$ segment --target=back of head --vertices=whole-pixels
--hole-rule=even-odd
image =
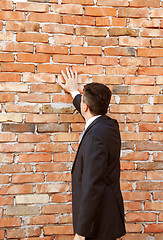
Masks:
[[[100,83],[97,83],[93,82],[95,83],[86,84],[84,87],[83,101],[88,105],[90,112],[94,115],[105,115],[107,112],[108,107],[110,102],[111,96],[111,92],[109,88],[105,85]]]

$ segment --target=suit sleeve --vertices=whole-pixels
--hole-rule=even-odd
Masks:
[[[108,158],[108,153],[102,138],[101,138],[96,134],[90,134],[87,138],[86,146],[85,151],[83,158],[83,162],[84,166],[83,165],[82,186],[82,190],[81,194],[79,214],[78,218],[77,231],[76,231],[79,235],[87,237],[91,237],[95,235],[98,227],[98,223],[102,198],[105,186],[105,181],[107,168]]]
[[[73,100],[73,104],[75,107],[79,112],[81,115],[81,109],[80,105],[81,101],[81,94],[78,94],[78,96],[77,94]]]

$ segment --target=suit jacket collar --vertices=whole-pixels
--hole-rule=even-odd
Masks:
[[[84,138],[87,133],[92,127],[93,126],[97,123],[104,120],[105,119],[109,118],[109,117],[105,115],[102,115],[96,119],[88,126],[83,135],[80,143],[78,149],[76,153],[75,159],[73,164],[71,172],[72,172],[76,161],[79,150],[81,145]]]

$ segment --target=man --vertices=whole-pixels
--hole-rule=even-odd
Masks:
[[[125,234],[124,215],[124,211],[122,195],[120,189],[120,153],[121,143],[119,129],[117,121],[105,115],[109,106],[111,95],[110,89],[103,84],[97,83],[92,83],[85,85],[82,97],[78,90],[78,86],[77,73],[74,74],[71,70],[66,69],[67,73],[65,74],[62,70],[63,79],[65,80],[65,84],[59,81],[60,86],[74,97],[73,103],[76,108],[82,115],[86,121],[86,125],[76,156],[72,169],[72,202],[73,214],[74,240],[114,240],[124,235]]]

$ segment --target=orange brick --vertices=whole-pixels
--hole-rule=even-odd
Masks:
[[[109,34],[111,36],[125,36],[138,37],[139,33],[137,29],[130,28],[114,27],[110,27]]]
[[[131,86],[130,89],[130,94],[141,94],[139,95],[144,94],[159,94],[160,90],[160,87],[158,86],[159,87],[155,86],[147,86],[149,87],[143,86]]]
[[[78,27],[77,25],[76,30],[76,35],[79,36],[77,35],[89,36],[93,36],[97,37],[98,36],[106,36],[107,34],[107,30],[106,28],[90,27]]]
[[[7,53],[0,53],[0,61],[3,62],[14,62],[14,55]]]
[[[135,75],[136,71],[136,67],[106,67],[106,74],[111,75]]]
[[[55,14],[49,13],[51,14],[47,13],[31,13],[28,18],[29,21],[38,22],[50,22],[57,23],[61,23],[61,16],[59,14]]]
[[[73,234],[73,230],[72,226],[46,226],[43,228],[44,232],[45,235],[60,234]]]
[[[0,133],[0,142],[14,142],[15,140],[15,134],[11,133]]]
[[[134,232],[132,233],[137,232],[142,232],[142,229],[143,225],[141,224],[126,224],[126,231],[129,232]]]
[[[154,192],[154,194],[153,199],[156,200],[163,200],[163,192]]]
[[[30,218],[30,223],[29,221],[28,225],[42,225],[55,224],[57,223],[56,216],[54,215],[42,215],[40,216],[35,216]]]
[[[159,84],[162,85],[163,83],[163,76],[158,76],[156,79],[156,84],[159,85]]]
[[[97,82],[109,85],[113,84],[116,85],[121,85],[122,83],[122,76],[93,76],[92,78],[92,82]]]
[[[135,191],[137,192],[123,192],[123,197],[125,202],[125,200],[128,201],[133,201],[133,202],[137,201],[141,201],[150,200],[151,198],[151,194],[148,192],[143,192],[139,191],[141,192]]]
[[[133,0],[130,2],[130,6],[133,7],[155,7],[153,8],[157,7],[156,8],[158,7],[159,9],[160,5],[160,1],[158,0],[149,0],[147,1],[143,0],[145,1],[139,0]]]
[[[14,159],[13,160],[13,155],[11,154],[1,154],[0,157],[0,163],[13,163]]]
[[[149,39],[143,38],[138,38],[124,37],[120,37],[119,40],[119,45],[122,46],[138,47],[149,47],[149,43],[150,43]]]
[[[116,46],[117,44],[117,40],[116,38],[112,38],[108,37],[110,38],[104,37],[106,38],[102,37],[97,37],[99,38],[95,37],[87,37],[86,39],[88,46]]]
[[[146,48],[147,49],[144,48],[140,48],[142,49],[138,49],[138,56],[141,57],[159,57],[163,56],[163,49],[154,48],[150,49]]]
[[[50,57],[49,55],[41,54],[30,54],[26,53],[24,54],[18,54],[17,57],[17,62],[32,62],[39,63],[50,62]]]
[[[53,55],[53,61],[57,63],[67,63],[80,64],[84,64],[85,59],[84,56],[76,55],[71,56],[73,55]]]
[[[29,102],[33,103],[31,102],[35,103],[39,102],[44,103],[48,103],[50,102],[50,98],[49,94],[40,94],[42,95],[38,94],[30,94],[22,93],[18,93],[18,101],[21,102]]]
[[[56,82],[55,77],[57,75],[53,74],[39,74],[27,73],[23,73],[23,82],[42,83],[54,83]],[[25,98],[28,96],[30,96],[30,94],[28,95],[24,95],[24,99]],[[45,95],[43,95],[43,99],[40,101],[45,101],[43,100]],[[39,95],[39,98],[41,98],[42,95]],[[39,99],[37,100],[38,102],[39,100]],[[35,96],[34,94],[33,96]],[[23,95],[22,96],[23,98]],[[32,100],[32,97],[31,98]]]
[[[124,83],[128,85],[154,85],[155,81],[155,78],[153,77],[140,77],[126,76],[124,80]]]
[[[73,4],[77,4],[88,5],[94,5],[94,1],[92,0],[73,0]],[[62,0],[63,3],[72,3],[72,0]]]
[[[28,104],[30,105],[20,104],[21,105],[17,104],[11,103],[6,103],[6,112],[12,112],[23,113],[21,112],[28,113],[39,113],[39,106],[35,104],[33,105]]]
[[[82,15],[83,13],[83,9],[82,5],[68,4],[53,4],[51,8],[53,12],[54,12],[62,14],[67,14],[78,15]]]
[[[160,24],[160,20],[158,19],[146,20],[148,19],[130,19],[129,21],[129,25],[130,27],[141,28],[141,27],[146,28],[157,28],[155,27],[159,28]]]
[[[0,3],[0,9],[3,10],[13,10],[13,2],[11,1],[2,0]]]
[[[85,7],[85,15],[94,16],[111,16],[115,17],[116,15],[116,9],[114,8],[94,7]]]
[[[26,31],[24,32],[29,31],[33,31],[38,32],[40,27],[40,24],[39,23],[23,22],[7,22],[6,25],[6,30],[11,31],[17,31],[15,32],[22,31],[20,32]]]
[[[62,173],[48,173],[47,176],[47,181],[50,182],[71,182],[71,176],[70,172],[68,173],[64,173],[60,172]]]
[[[72,223],[72,215],[65,215],[67,216],[62,216],[59,218],[59,222],[60,224],[67,223]]]
[[[39,44],[37,45],[36,46],[36,52],[39,53],[46,53],[61,54],[68,54],[68,47],[64,46],[48,45],[43,44]]]
[[[50,137],[49,135],[41,134],[37,135],[31,134],[18,134],[18,142],[50,142]]]
[[[35,68],[34,64],[27,64],[11,63],[2,63],[1,66],[1,71],[4,72],[35,72]]]
[[[0,20],[9,21],[25,21],[25,13],[18,12],[6,11],[1,11],[0,14]]]
[[[39,92],[44,93],[56,93],[61,92],[61,87],[57,84],[32,84],[31,87],[31,93],[34,92],[41,93]]]
[[[61,73],[61,70],[65,71],[66,69],[67,67],[68,69],[68,65],[64,65],[54,64],[56,65],[52,64],[41,64],[43,65],[38,65],[37,71],[39,72],[37,73]]]
[[[121,173],[121,180],[135,181],[140,180],[145,180],[145,173],[141,172],[132,172],[134,171],[130,172],[124,171],[122,172]]]
[[[67,24],[80,25],[89,25],[93,26],[94,24],[94,19],[93,17],[81,16],[63,16],[63,24]]]
[[[139,125],[139,131],[142,132],[162,132],[163,130],[163,124],[161,123],[147,123],[149,124],[145,123],[147,124],[141,123]]]
[[[1,184],[9,184],[9,176],[4,175],[0,175],[0,180]]]
[[[53,98],[53,102],[58,103],[56,102],[67,103],[72,103],[72,96],[69,94],[64,95],[56,94],[58,95],[54,95]]]
[[[135,56],[135,49],[133,48],[126,48],[120,47],[116,47],[114,48],[108,48],[104,49],[104,53],[105,55],[116,56]]]
[[[152,59],[151,60],[151,66],[163,66],[163,58],[154,58]]]
[[[71,202],[72,200],[72,195],[70,194],[54,193],[56,194],[52,194],[52,202],[58,203],[62,203]]]
[[[71,54],[75,54],[88,55],[100,55],[102,54],[102,50],[101,47],[71,47]]]
[[[97,5],[103,5],[101,6],[105,5],[103,6],[119,7],[122,6],[120,7],[128,6],[128,1],[126,0],[115,0],[117,1],[112,0],[106,1],[108,0],[98,0],[97,3]]]
[[[103,67],[99,66],[73,66],[72,70],[75,71],[77,71],[79,75],[80,74],[93,74],[91,75],[102,74],[103,72]]]
[[[55,25],[51,24],[47,24],[42,27],[42,32],[53,33],[57,34],[56,33],[70,34],[72,35],[74,30],[73,27],[73,26],[64,25],[62,24],[63,25],[57,24]]]
[[[18,2],[17,4],[16,2],[16,10],[18,11],[22,11],[29,12],[27,11],[32,12],[30,11],[34,12],[32,11],[37,12],[48,12],[49,8],[48,4],[44,4],[38,3],[40,4],[36,3],[31,3],[27,2],[29,3],[22,2]]]
[[[137,185],[136,189],[139,190],[146,190],[144,191],[150,190],[151,191],[163,189],[163,184],[159,182],[153,182],[149,181],[151,182],[138,182]]]
[[[25,120],[27,123],[43,123],[54,122],[58,122],[58,116],[55,114],[27,114]]]
[[[58,44],[71,45],[83,45],[84,42],[83,37],[72,36],[66,35],[59,35],[55,34],[54,37],[54,41],[57,45],[58,42]],[[58,46],[57,46],[55,47],[60,47]],[[68,54],[68,49],[67,52]],[[63,53],[64,55],[64,52]]]
[[[44,182],[45,177],[44,174],[38,174],[34,173],[36,174],[23,174],[19,175],[13,174],[12,177],[11,182],[14,183],[31,183]]]
[[[6,32],[8,33],[0,33],[0,41],[12,41],[13,37],[13,35],[14,34],[10,33]]]
[[[143,37],[150,37],[157,38],[158,36],[158,38],[162,36],[163,36],[163,29],[143,29],[141,35]]]
[[[53,139],[54,142],[78,142],[79,140],[79,134],[75,133],[59,133],[55,135]]]
[[[120,65],[125,66],[150,66],[150,59],[148,58],[130,58],[124,57],[120,59]]]
[[[151,17],[154,18],[162,18],[163,14],[163,9],[159,8],[161,9],[152,9],[151,12]]]
[[[127,23],[127,20],[123,18],[114,18],[110,19],[109,17],[96,17],[96,26],[122,26],[126,27]]]
[[[14,203],[14,197],[0,197],[0,205],[13,205]]]
[[[157,75],[155,76],[162,75],[163,75],[163,69],[158,67],[159,68],[155,67],[150,68],[152,67],[139,67],[138,71],[138,75],[148,75],[153,76]]]
[[[85,59],[87,60],[87,64],[94,65],[118,65],[118,59],[115,57],[107,57],[93,56],[89,56]]]
[[[163,180],[163,176],[161,171],[155,171],[157,172],[153,171],[149,171],[151,172],[147,172],[147,180],[161,180],[159,181]]]
[[[2,45],[1,43],[0,48],[1,51],[16,52],[33,52],[33,46],[32,44],[20,43],[16,43],[8,42]]]
[[[140,106],[138,105],[112,105],[111,104],[110,109],[111,114],[112,112],[117,113],[140,113]]]
[[[159,161],[163,160],[163,153],[161,152],[157,152],[153,154],[153,157],[154,161]]]
[[[70,154],[68,153],[54,153],[53,157],[54,155],[54,162],[66,162],[70,161]],[[71,156],[73,155],[72,153]]]
[[[142,133],[144,134],[140,133],[128,132],[122,132],[121,135],[123,141],[127,141],[125,140],[132,141],[136,141],[149,140],[149,136],[148,133]]]
[[[1,218],[0,221],[0,225],[2,228],[15,226],[16,227],[17,227],[21,226],[21,218],[12,217],[14,218],[10,217],[12,218]]]
[[[47,43],[49,39],[49,36],[47,34],[33,33],[17,33],[16,40],[19,42],[38,42]]]
[[[136,161],[144,161],[149,159],[149,153],[147,152],[131,152],[127,153],[122,153],[121,160]]]
[[[0,150],[1,152],[8,153],[23,152],[33,152],[34,150],[34,144],[25,144],[21,143],[23,144],[19,143],[14,144],[10,145],[12,144],[3,143],[2,145],[1,143]]]
[[[142,209],[141,203],[139,202],[125,202],[124,205],[126,210],[129,211],[141,211]]]
[[[141,18],[148,17],[149,15],[149,9],[142,8],[142,9],[133,8],[127,7],[129,8],[120,8],[118,12],[118,16],[121,17],[136,18]]]
[[[46,154],[42,153],[38,154],[34,153],[35,154],[19,154],[19,162],[22,162],[20,163],[25,162],[27,163],[30,162],[28,163],[33,162],[50,162],[52,159],[52,155],[50,154]]]

